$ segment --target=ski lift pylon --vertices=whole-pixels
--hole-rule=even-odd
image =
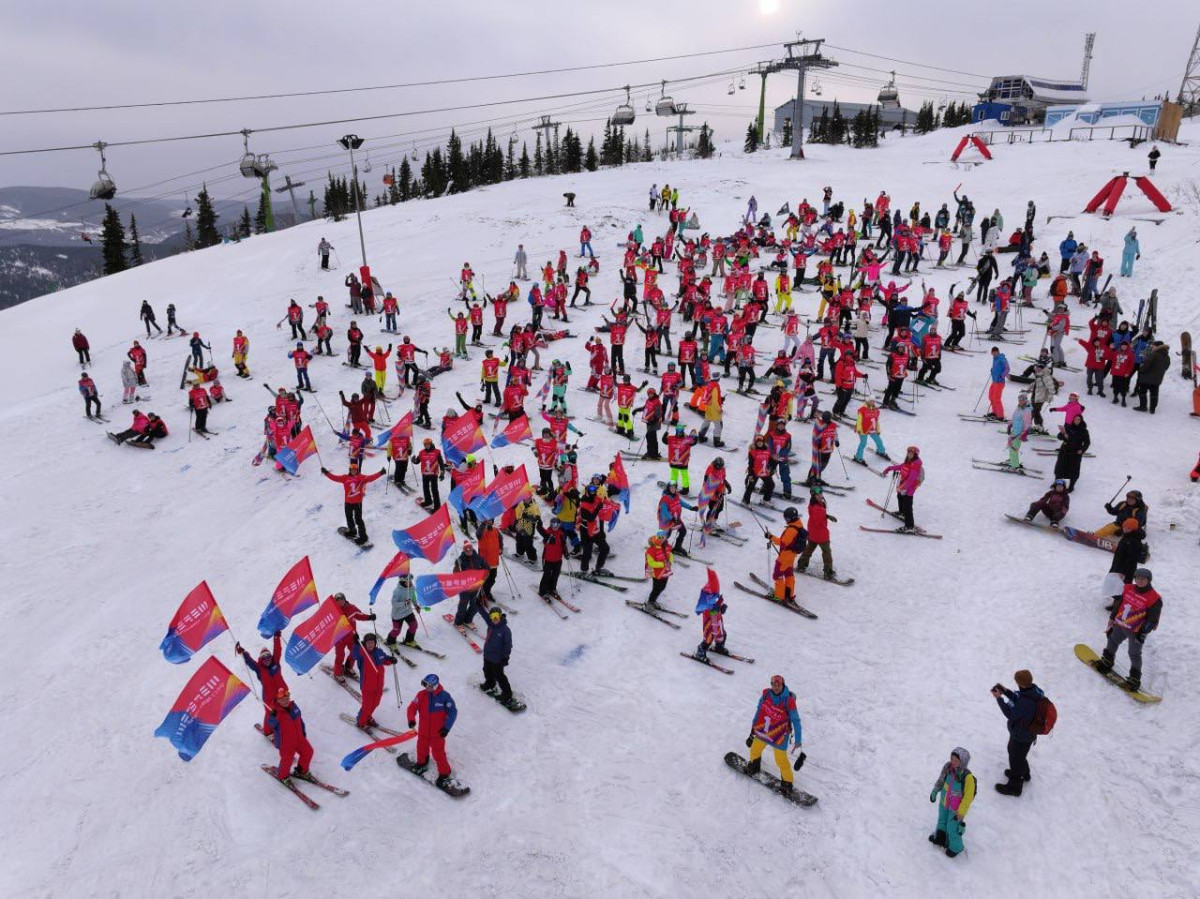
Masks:
[[[101,165],[97,179],[92,186],[89,193],[91,199],[108,200],[113,198],[118,190],[115,183],[106,170],[106,162],[104,150],[107,145],[104,141],[98,141],[92,145],[99,152],[101,159]]]
[[[668,81],[662,80],[662,93],[655,106],[655,112],[657,116],[668,117],[673,116],[677,114],[676,106],[672,98],[665,94],[665,87]]]
[[[611,119],[612,126],[625,126],[634,124],[636,116],[634,108],[631,101],[630,92],[630,88],[627,84],[625,88],[626,92],[626,102],[617,106]]]

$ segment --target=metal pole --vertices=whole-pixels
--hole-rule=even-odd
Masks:
[[[765,91],[767,80],[767,72],[762,72],[761,77],[760,101],[759,104],[757,128],[758,133],[757,138],[760,146],[764,143],[765,114]]]
[[[793,109],[792,124],[792,146],[790,158],[795,159],[805,159],[802,143],[802,118],[805,76],[805,67],[802,57],[797,66],[798,80],[797,94]]]
[[[349,151],[352,168],[352,174],[354,181],[355,208],[359,234],[360,238],[360,246],[362,258],[362,264],[365,268],[368,264],[365,249],[365,242],[361,220],[361,211],[362,199],[360,194],[357,167],[354,158],[354,151],[353,146],[349,146]]]

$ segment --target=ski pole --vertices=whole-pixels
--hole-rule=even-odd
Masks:
[[[189,404],[189,417],[188,440],[189,445],[191,441],[192,432],[193,410]]]
[[[1109,501],[1107,505],[1111,505],[1116,499],[1119,494],[1123,491],[1125,487],[1130,481],[1132,476],[1128,474],[1125,481],[1118,490]]]
[[[890,501],[890,497],[895,486],[898,476],[898,472],[892,474],[893,475],[888,487],[880,517],[882,519],[888,511],[887,507]]]
[[[980,403],[982,400],[987,389],[988,383],[986,379],[976,402],[973,407],[973,412],[976,412]]]

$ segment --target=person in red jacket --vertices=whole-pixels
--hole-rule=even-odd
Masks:
[[[356,721],[360,728],[379,726],[372,715],[381,700],[384,688],[384,667],[396,664],[396,659],[377,646],[377,634],[369,633],[362,637],[360,642],[356,635],[352,639],[350,650],[350,657],[360,670],[361,706]]]
[[[350,462],[348,475],[334,475],[325,468],[321,467],[321,473],[329,479],[343,485],[345,513],[347,523],[345,528],[339,528],[339,533],[361,545],[367,542],[368,538],[362,514],[362,506],[366,485],[382,476],[385,472],[384,468],[371,475],[360,474],[359,465],[355,462]]]
[[[188,405],[194,412],[195,422],[194,427],[197,432],[203,434],[209,433],[207,427],[207,416],[211,403],[209,395],[205,388],[198,383],[188,393]]]
[[[313,748],[306,736],[306,729],[300,709],[291,699],[289,691],[285,688],[279,688],[272,703],[268,725],[274,734],[274,742],[280,753],[280,757],[277,774],[280,780],[288,780],[290,776],[306,777],[309,773],[309,768],[313,754]],[[293,760],[296,760],[296,768],[292,769]]]
[[[422,689],[409,704],[407,711],[409,729],[417,728],[416,764],[411,770],[419,774],[426,770],[431,752],[437,766],[438,773],[437,786],[448,784],[452,771],[445,752],[445,740],[457,719],[457,708],[451,695],[441,687],[438,676],[431,672],[422,679]]]
[[[334,676],[341,684],[345,676],[354,677],[354,660],[351,655],[350,651],[357,638],[357,621],[376,621],[376,616],[375,612],[365,613],[349,601],[344,594],[339,592],[333,598],[338,609],[345,618],[352,628],[352,632],[341,639],[335,646]]]
[[[287,692],[287,685],[282,676],[281,661],[282,657],[281,632],[276,630],[271,649],[263,647],[256,662],[239,642],[235,646],[235,651],[243,657],[246,665],[258,678],[262,687],[265,711],[262,729],[265,737],[274,738],[274,731],[271,723],[272,709],[269,703],[269,697],[278,695],[280,691]]]
[[[72,345],[78,355],[78,360],[81,365],[90,365],[91,361],[90,356],[90,346],[86,336],[82,333],[80,329],[76,329],[72,337]]]
[[[805,572],[815,550],[819,547],[821,552],[823,565],[823,577],[829,581],[836,576],[833,563],[828,522],[838,520],[827,512],[825,496],[819,486],[810,490],[809,515],[807,527],[808,541],[796,564],[796,571]]]

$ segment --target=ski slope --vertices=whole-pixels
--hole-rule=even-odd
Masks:
[[[536,574],[512,565],[514,650],[508,676],[530,710],[516,718],[473,688],[480,660],[434,613],[419,638],[448,660],[398,672],[405,705],[427,670],[436,670],[461,707],[447,753],[472,795],[458,802],[416,783],[379,752],[346,774],[336,761],[366,740],[337,717],[354,706],[326,675],[287,676],[316,750],[314,770],[352,792],[312,813],[257,771],[278,756],[253,729],[260,706],[249,696],[188,765],[152,734],[192,671],[211,651],[257,689],[223,635],[185,667],[166,664],[157,647],[182,596],[206,578],[236,635],[256,652],[255,622],[282,574],[307,553],[322,597],[340,590],[359,604],[392,552],[389,530],[418,522],[423,511],[380,481],[369,487],[364,516],[377,549],[362,555],[333,531],[343,522],[341,492],[308,461],[293,482],[251,466],[267,401],[259,383],[294,384],[287,331],[274,329],[289,300],[332,299],[335,350],[344,351],[348,316],[342,278],[358,264],[356,223],[317,223],[165,260],[0,312],[0,430],[7,649],[0,663],[1,896],[342,895],[398,887],[416,896],[928,895],[931,889],[966,896],[1195,896],[1200,873],[1195,847],[1200,825],[1200,689],[1196,685],[1200,622],[1193,600],[1200,502],[1187,477],[1198,449],[1188,384],[1177,373],[1178,332],[1200,328],[1193,287],[1200,272],[1196,209],[1183,205],[1161,225],[1137,220],[1143,255],[1131,280],[1113,278],[1128,314],[1157,286],[1161,332],[1175,358],[1155,417],[1085,399],[1096,459],[1086,459],[1067,523],[1090,529],[1109,519],[1102,507],[1129,473],[1149,504],[1154,583],[1165,599],[1161,628],[1146,642],[1145,685],[1166,700],[1141,707],[1082,666],[1071,653],[1077,641],[1101,648],[1106,617],[1096,590],[1110,560],[1101,552],[1004,522],[1049,487],[1043,481],[972,470],[970,457],[1003,458],[1000,429],[961,421],[985,386],[987,356],[946,357],[941,380],[958,388],[921,397],[916,419],[884,412],[884,438],[893,457],[920,444],[927,478],[916,498],[917,521],[942,541],[863,533],[857,526],[887,526],[863,499],[883,500],[887,482],[851,465],[852,493],[829,499],[837,571],[857,579],[849,590],[800,576],[797,597],[820,618],[806,621],[733,588],[750,570],[767,576],[767,553],[749,512],[730,507],[750,541],[743,550],[715,540],[701,553],[714,559],[728,603],[729,648],[758,659],[729,678],[679,657],[700,639],[696,617],[676,632],[627,607],[618,593],[563,578],[563,594],[584,611],[562,622],[535,599]],[[1031,197],[1038,205],[1037,245],[1054,259],[1068,227],[1118,270],[1121,239],[1134,216],[1152,217],[1150,203],[1130,192],[1112,222],[1078,213],[1114,172],[1143,171],[1146,150],[1117,143],[997,147],[993,163],[959,168],[946,162],[961,132],[889,140],[877,152],[811,146],[807,163],[791,163],[775,151],[515,183],[368,212],[362,217],[372,271],[401,301],[401,326],[420,347],[452,345],[451,307],[459,268],[468,260],[491,292],[507,283],[517,242],[526,244],[531,273],[590,225],[602,267],[592,292],[603,303],[619,296],[617,243],[640,221],[649,239],[667,224],[645,208],[648,186],[671,182],[712,234],[733,231],[752,192],[765,212],[819,196],[826,183],[852,208],[886,187],[896,208],[937,209],[960,181],[982,216],[999,206],[1011,232]],[[212,441],[188,440],[185,400],[177,385],[187,341],[147,341],[152,403],[172,431],[152,454],[117,448],[81,413],[70,333],[85,330],[111,429],[128,426],[118,374],[144,298],[211,342],[232,402],[211,412]],[[722,755],[742,747],[759,694],[778,671],[797,695],[809,760],[797,782],[821,801],[803,811],[725,768]],[[1019,801],[993,792],[1006,764],[1004,721],[987,690],[1026,666],[1059,706],[1058,728],[1030,753],[1034,779]],[[981,791],[968,817],[965,855],[951,861],[925,841],[937,815],[928,792],[954,745],[969,748]],[[627,462],[635,507],[611,535],[615,572],[638,575],[665,465]],[[1177,205],[1187,180],[1200,178],[1200,148],[1167,146],[1154,182]],[[434,383],[433,418],[477,393],[479,349]],[[335,416],[338,389],[356,390],[362,375],[319,356],[309,371],[324,409]],[[580,476],[604,470],[624,441],[584,418]],[[572,313],[573,340],[553,344],[542,359],[570,358],[580,385],[587,379],[583,344],[602,307]],[[704,566],[678,567],[663,602],[689,612],[704,581]],[[744,451],[756,406],[736,394],[727,399],[726,441]],[[314,403],[304,407],[328,468],[345,471],[345,459]],[[238,327],[250,337],[253,382],[233,378],[229,342]],[[337,247],[342,268],[323,275],[314,248],[323,235]],[[390,689],[376,715],[387,726],[404,726]],[[536,464],[525,446],[494,451],[494,461]],[[970,270],[928,274],[940,297]],[[594,414],[591,397],[569,389],[572,414]],[[693,492],[714,449],[693,452]],[[725,456],[735,485],[745,471],[742,452]],[[760,329],[757,346],[774,352],[781,333]],[[1025,451],[1026,464],[1051,472],[1054,460]],[[365,327],[370,345],[388,342],[373,319]],[[640,366],[641,336],[632,337],[626,362]],[[792,425],[798,451],[807,453],[808,427]],[[796,301],[811,316],[817,296],[810,286]],[[1084,389],[1084,375],[1067,373],[1067,391]],[[525,305],[513,306],[508,322],[527,320]]]

